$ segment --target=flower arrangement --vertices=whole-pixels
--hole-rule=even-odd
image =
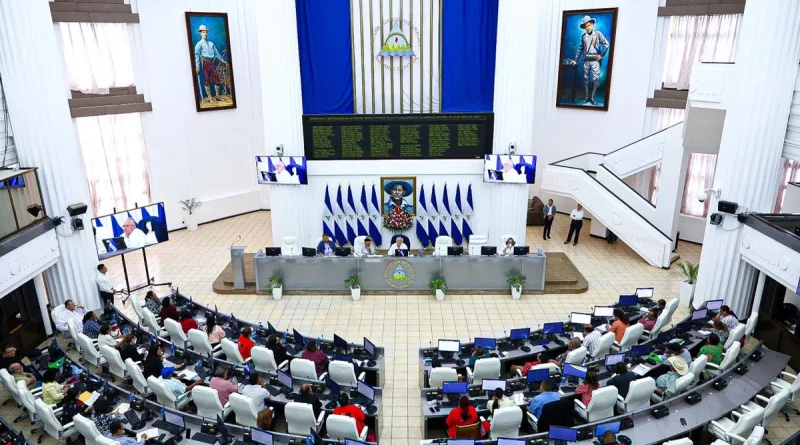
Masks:
[[[383,216],[383,227],[397,231],[409,231],[413,226],[414,222],[414,218],[408,211],[400,211],[396,212],[389,212]]]

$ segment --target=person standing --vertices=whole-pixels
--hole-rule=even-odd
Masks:
[[[580,231],[582,227],[583,223],[584,213],[583,208],[581,204],[577,204],[576,209],[573,209],[570,215],[571,221],[568,235],[567,240],[563,243],[568,245],[571,241],[574,233],[575,237],[573,245],[574,246],[578,244]]]
[[[108,270],[104,264],[99,264],[97,267],[98,273],[95,279],[104,308],[108,303],[113,304],[115,290],[113,282],[107,275]]]
[[[556,207],[554,203],[553,199],[549,199],[548,204],[544,206],[543,211],[544,216],[544,220],[543,239],[546,240],[551,238],[550,233],[556,211]]]

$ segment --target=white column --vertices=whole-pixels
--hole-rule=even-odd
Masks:
[[[794,84],[800,60],[800,36],[795,29],[800,21],[800,3],[795,0],[749,1],[745,9],[736,58],[734,79],[726,83],[726,93],[732,92],[732,104],[726,114],[713,186],[722,190],[721,199],[738,203],[740,212],[770,212],[774,204],[778,182],[778,172]],[[756,270],[740,259],[738,251],[740,230],[736,229],[739,224],[733,216],[727,215],[723,226],[706,226],[694,307],[709,299],[723,299],[739,316],[744,317],[750,305]]]
[[[51,323],[49,321],[51,317],[47,308],[48,297],[44,283],[44,275],[39,273],[33,280],[41,313],[43,318],[43,323],[47,337],[53,334]]]
[[[67,205],[80,202],[90,204],[90,196],[80,151],[68,108],[68,87],[64,63],[57,44],[48,0],[0,0],[0,67],[21,165],[28,167],[37,167],[47,213],[50,217],[65,215]],[[100,308],[100,301],[94,278],[96,271],[97,257],[87,214],[85,231],[70,233],[68,222],[57,228],[61,258],[57,264],[47,270],[45,274],[52,304],[58,304],[67,299],[73,299],[91,308]]]
[[[536,42],[530,39],[536,35],[530,31],[535,28],[538,2],[527,0],[502,0],[499,5],[494,99],[495,124],[494,133],[494,153],[504,154],[508,152],[509,144],[514,142],[518,154],[533,154],[537,152],[533,139],[535,76],[536,72]],[[515,235],[522,239],[526,232],[527,204],[529,185],[496,184],[491,188],[489,209],[506,209],[506,211],[492,211],[489,226],[490,244],[501,245],[503,235]],[[537,165],[537,176],[540,177],[544,165]]]

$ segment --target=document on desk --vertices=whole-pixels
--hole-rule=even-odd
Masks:
[[[524,396],[522,392],[515,392],[512,397],[512,399],[517,406],[525,404]]]
[[[140,442],[146,439],[154,439],[159,437],[159,430],[156,428],[152,428],[136,434],[136,440]]]
[[[193,380],[197,379],[198,375],[199,374],[193,371],[189,370],[184,369],[186,370],[182,370],[178,375],[179,377],[188,380]]]
[[[573,332],[572,335],[573,338],[577,338],[581,340],[583,340],[584,337],[582,333],[580,332]]]
[[[700,330],[696,332],[703,336],[707,336],[711,334],[711,331],[701,330]]]
[[[630,371],[640,376],[644,376],[650,369],[651,368],[643,364],[639,364]]]
[[[130,404],[128,403],[120,403],[114,411],[121,415],[123,414],[130,409]]]
[[[79,398],[84,404],[86,406],[87,406],[91,407],[98,399],[101,395],[100,393],[95,391],[91,393],[85,392],[80,395]],[[88,398],[85,394],[89,394]]]

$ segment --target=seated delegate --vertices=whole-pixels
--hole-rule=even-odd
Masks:
[[[177,309],[172,303],[170,297],[164,297],[162,301],[162,307],[160,315],[159,325],[163,327],[165,318],[172,319],[177,322],[180,322],[180,314]]]
[[[514,249],[514,247],[516,243],[513,238],[508,238],[506,241],[505,246],[502,251],[502,255],[509,256],[513,255]]]
[[[175,367],[164,367],[162,358],[163,356],[163,352],[160,346],[154,341],[150,346],[146,357],[143,364],[143,375],[145,379],[151,376],[155,378],[159,378],[164,370],[171,370],[172,373],[177,369],[181,369],[184,365],[180,365]]]
[[[267,342],[267,348],[273,352],[274,359],[277,365],[291,358],[290,357],[285,348],[278,339],[276,335],[272,334],[274,335],[269,336]]]
[[[52,405],[60,404],[71,386],[67,385],[62,385],[57,382],[56,377],[57,374],[56,369],[49,368],[44,372],[42,379],[43,383],[42,388],[42,401],[47,404]]]
[[[251,357],[251,351],[255,344],[253,340],[250,338],[252,334],[252,329],[249,327],[245,327],[241,329],[239,339],[238,337],[237,344],[238,348],[243,360],[246,360]]]
[[[336,246],[334,241],[327,235],[323,235],[322,240],[317,244],[316,252],[317,256],[333,256],[335,252]]]
[[[9,374],[11,375],[15,382],[24,381],[29,389],[32,389],[36,384],[36,378],[33,374],[27,373],[23,371],[23,366],[19,363],[12,363],[8,369]]]
[[[161,381],[166,385],[175,397],[179,397],[185,393],[190,391],[196,386],[203,383],[203,380],[198,380],[187,386],[184,382],[181,381],[172,368],[164,368],[160,377]]]
[[[57,330],[61,332],[68,332],[68,322],[72,321],[77,331],[81,332],[83,324],[83,319],[85,312],[85,306],[76,304],[73,300],[69,299],[64,302],[64,309],[57,316],[55,322]]]
[[[256,372],[249,375],[247,384],[244,384],[239,387],[239,393],[253,400],[255,403],[257,413],[257,423],[259,428],[267,430],[271,427],[272,421],[272,414],[265,403],[270,397],[269,391],[264,387],[265,381]]]
[[[209,381],[209,387],[217,390],[219,401],[223,406],[227,404],[229,400],[230,394],[237,392],[238,388],[237,384],[231,381],[233,374],[232,368],[224,367],[217,367],[215,376]]]
[[[474,366],[477,360],[491,357],[491,354],[481,345],[475,346],[475,348],[470,357],[468,362],[468,366]]]
[[[581,398],[581,402],[587,407],[591,401],[594,391],[600,387],[596,371],[591,370],[587,372],[586,377],[583,383],[578,386],[575,391],[575,394]]]
[[[317,376],[318,376],[325,372],[326,367],[328,359],[326,354],[317,348],[316,342],[312,340],[309,340],[306,346],[306,349],[301,353],[301,358],[312,361],[315,365],[315,371]]]
[[[84,316],[82,325],[83,327],[82,331],[84,335],[85,335],[91,339],[97,339],[100,334],[100,326],[98,322],[98,318],[96,314],[92,311],[88,311]]]
[[[692,360],[690,352],[684,348],[680,344],[673,342],[669,342],[665,347],[665,354],[662,355],[662,361],[666,361],[670,356],[675,356],[679,357],[683,359],[685,363],[691,363]]]
[[[479,419],[476,409],[472,406],[468,397],[462,396],[459,401],[459,406],[452,409],[446,419],[446,424],[448,428],[448,438],[455,438],[457,427],[468,426],[478,423]],[[489,428],[488,422],[485,422],[484,430],[488,432]]]
[[[712,363],[718,365],[720,364],[722,360],[723,346],[720,341],[720,339],[717,335],[712,333],[708,337],[706,340],[706,344],[700,348],[698,356],[706,355],[708,358],[708,363]]]
[[[319,416],[322,408],[322,405],[319,399],[314,393],[312,384],[305,383],[300,386],[300,394],[293,400],[297,403],[305,403],[311,405],[314,413],[315,418]]]
[[[560,397],[555,390],[553,383],[549,380],[544,380],[540,383],[539,390],[541,393],[533,398],[528,408],[531,413],[537,418],[541,417],[543,407],[548,403],[560,400]]]
[[[627,314],[621,309],[613,309],[613,315],[615,320],[612,324],[608,329],[608,332],[614,333],[615,337],[615,341],[618,343],[622,341],[624,334],[626,330],[630,325],[630,320]]]
[[[338,405],[333,412],[334,415],[342,415],[354,418],[356,422],[356,427],[359,434],[362,432],[365,426],[365,414],[362,409],[350,403],[348,395],[343,392],[338,396]]]
[[[649,310],[639,321],[640,324],[643,324],[645,330],[651,331],[655,325],[657,320],[657,316],[654,310]]]
[[[115,336],[111,329],[109,323],[103,323],[100,328],[98,339],[98,345],[105,345],[110,346],[115,348],[118,343],[118,336]]]
[[[636,380],[640,377],[629,370],[624,362],[621,362],[614,365],[614,370],[615,374],[611,379],[607,381],[606,386],[615,386],[618,390],[618,395],[624,399],[627,395],[632,381]]]
[[[358,252],[355,252],[356,255],[361,256],[370,255],[374,255],[377,253],[377,249],[370,238],[364,238],[364,243],[360,247]]]
[[[215,345],[220,343],[222,339],[226,338],[226,334],[223,328],[219,326],[216,322],[216,316],[210,313],[206,315],[206,321],[205,330],[208,337],[210,345]]]
[[[682,376],[686,375],[688,372],[688,366],[685,360],[677,356],[672,356],[667,359],[671,367],[669,372],[660,376],[656,380],[656,391],[658,394],[662,394],[667,398],[673,397],[677,393],[676,381]]]
[[[119,343],[115,345],[120,354],[120,357],[123,362],[129,358],[135,362],[140,362],[144,360],[144,358],[139,351],[136,343],[138,338],[133,334],[126,334]]]
[[[180,322],[182,329],[185,334],[191,329],[199,329],[199,326],[196,320],[192,316],[192,312],[188,309],[184,308],[181,312],[181,317]]]
[[[500,388],[496,388],[493,395],[492,399],[488,401],[486,406],[490,413],[493,413],[495,410],[500,408],[516,406],[513,400],[504,398],[504,391]]]
[[[395,243],[391,245],[388,252],[388,256],[391,256],[400,255],[396,253],[399,250],[403,250],[408,251],[408,246],[403,242],[403,238],[398,236],[395,240]]]
[[[596,329],[591,325],[584,325],[583,333],[584,337],[582,342],[582,346],[586,348],[589,355],[593,354],[593,353],[596,348],[600,338],[602,337],[603,333]]]

